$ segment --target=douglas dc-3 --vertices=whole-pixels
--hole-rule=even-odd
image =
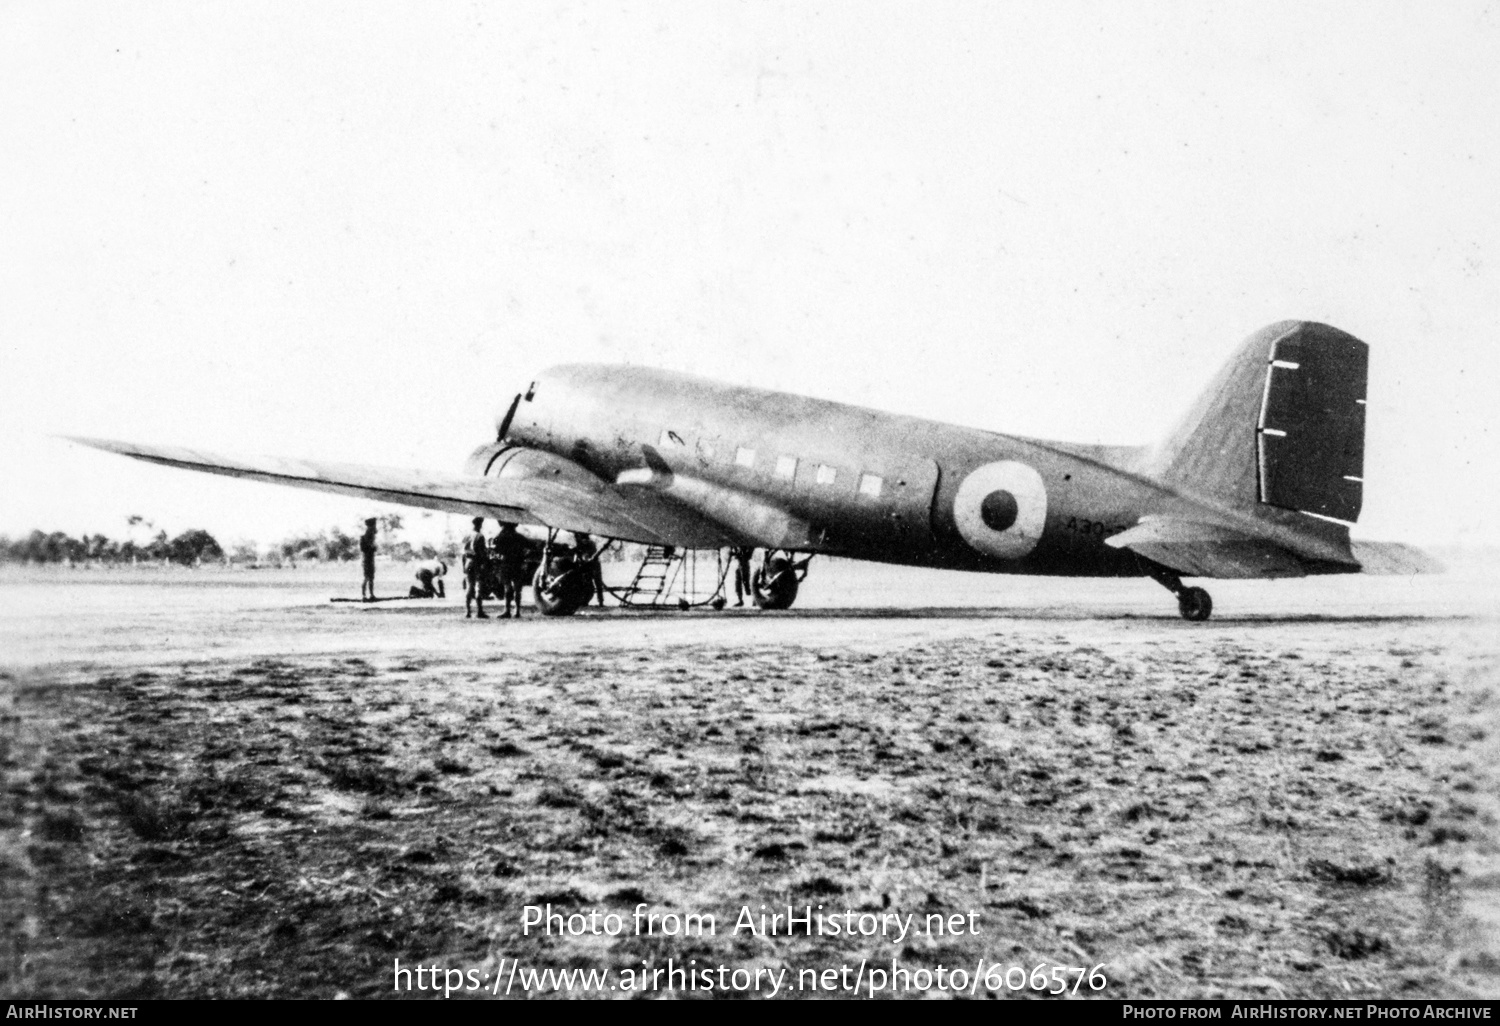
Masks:
[[[808,555],[828,554],[878,562],[1009,574],[1153,578],[1176,596],[1182,617],[1199,622],[1212,614],[1210,595],[1181,578],[1274,578],[1329,574],[1434,572],[1441,569],[1422,552],[1402,544],[1350,541],[1349,526],[1361,513],[1368,345],[1339,330],[1313,322],[1284,321],[1248,337],[1177,425],[1158,444],[1129,447],[1041,441],[634,366],[568,365],[546,370],[500,414],[493,440],[475,450],[462,474],[217,454],[93,439],[74,441],[154,463],[540,527],[680,550],[748,546],[767,550],[754,590],[761,608],[784,609],[793,604]],[[548,557],[533,582],[539,608],[552,615],[571,614],[589,599],[567,561]]]

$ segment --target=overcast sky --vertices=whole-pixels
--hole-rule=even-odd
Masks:
[[[1279,318],[1322,319],[1372,345],[1365,513],[1355,535],[1433,543],[1496,539],[1500,267],[1500,3],[839,3],[442,4],[44,3],[0,5],[0,533],[42,528],[120,534],[134,512],[171,530],[202,525],[226,541],[358,521],[370,504],[152,467],[51,439],[64,432],[221,449],[453,469],[493,432],[494,411],[545,365],[607,360],[668,367],[1004,431],[1079,441],[1144,442],[1160,436],[1245,335]]]

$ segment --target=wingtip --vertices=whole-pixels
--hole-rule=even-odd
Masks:
[[[57,439],[76,444],[105,451],[126,454],[132,451],[134,447],[126,443],[114,440],[84,436],[56,435]]]

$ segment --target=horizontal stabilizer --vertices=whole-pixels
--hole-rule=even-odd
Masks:
[[[1112,547],[1133,549],[1140,544],[1222,543],[1247,539],[1246,535],[1221,525],[1178,517],[1160,516],[1145,516],[1136,525],[1105,540]]]
[[[1226,579],[1251,579],[1307,576],[1310,572],[1326,572],[1326,563],[1306,560],[1274,541],[1237,531],[1220,525],[1174,517],[1148,516],[1135,526],[1106,539],[1106,544],[1118,548],[1124,548],[1186,576]]]
[[[1360,573],[1375,575],[1395,575],[1440,574],[1446,572],[1446,567],[1438,560],[1417,548],[1403,543],[1359,541],[1350,542],[1354,557],[1360,563]]]

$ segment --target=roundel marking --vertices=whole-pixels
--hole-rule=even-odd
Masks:
[[[1016,461],[1001,461],[984,465],[971,472],[961,483],[954,500],[954,516],[960,535],[975,549],[987,555],[1002,559],[1018,559],[1030,553],[1040,541],[1046,520],[1047,496],[1041,476],[1034,468]]]
[[[1019,507],[1014,495],[1008,491],[1001,489],[987,494],[980,505],[980,516],[983,523],[993,531],[1003,532],[1014,524],[1019,512]]]

